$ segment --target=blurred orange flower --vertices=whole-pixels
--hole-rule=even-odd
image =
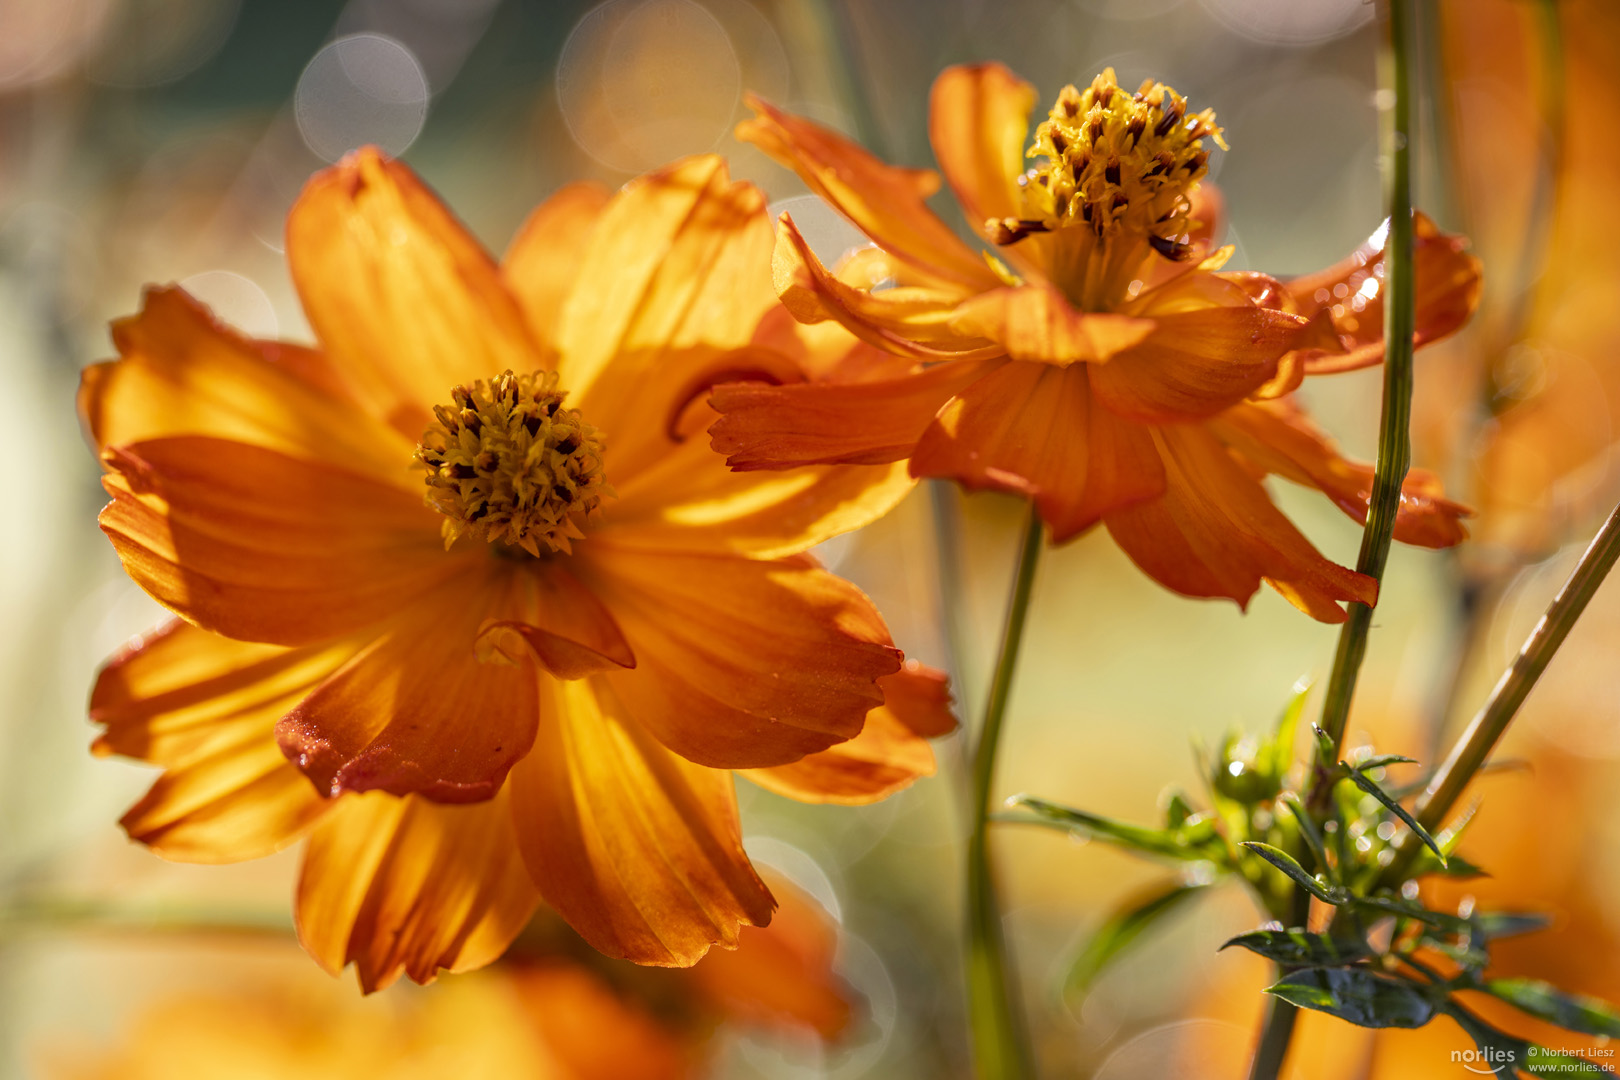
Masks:
[[[130,835],[170,858],[206,862],[253,859],[310,836],[296,903],[302,941],[332,971],[353,960],[365,988],[489,962],[504,950],[542,896],[600,951],[647,964],[684,965],[769,919],[774,901],[743,853],[730,769],[807,801],[876,800],[934,768],[925,739],[952,726],[943,676],[903,662],[871,602],[803,552],[886,511],[912,484],[900,465],[738,476],[697,436],[715,416],[702,399],[716,378],[769,365],[778,379],[894,361],[845,335],[801,334],[778,310],[765,273],[772,239],[761,196],[714,157],[689,158],[610,194],[590,184],[566,187],[535,212],[498,266],[404,166],[365,150],[311,180],[289,218],[287,253],[318,349],[250,340],[218,325],[178,288],[151,290],[142,313],[113,327],[121,358],[86,370],[79,405],[108,471],[102,525],[135,581],[181,617],[112,658],[95,687],[90,715],[107,728],[96,749],[152,761],[166,771],[123,821]]]
[[[168,1078],[347,1078],[359,1074],[401,1080],[437,1073],[472,1078],[532,1077],[547,1080],[684,1080],[705,1074],[719,1023],[812,1032],[827,1041],[845,1032],[855,1014],[850,991],[832,971],[837,929],[813,901],[788,882],[771,880],[782,906],[770,928],[746,928],[738,950],[712,953],[690,969],[668,972],[618,968],[615,961],[522,953],[480,974],[448,980],[421,996],[360,1001],[291,979],[242,981],[225,992],[174,994],[143,1010],[126,1039],[113,1048],[50,1047],[43,1056],[44,1074],[55,1080]]]
[[[1375,601],[1376,583],[1324,559],[1271,502],[1259,480],[1270,472],[1318,488],[1355,519],[1365,519],[1373,469],[1345,459],[1287,396],[1307,374],[1366,367],[1382,361],[1381,235],[1332,269],[1287,284],[1265,274],[1219,272],[1232,250],[1213,248],[1221,217],[1218,195],[1203,185],[1209,140],[1222,141],[1211,111],[1191,116],[1180,94],[1151,81],[1133,96],[1117,87],[1111,68],[1084,90],[1065,87],[1028,152],[1044,163],[1025,171],[1025,145],[1035,90],[997,63],[947,69],[933,89],[930,134],[936,157],[971,222],[995,250],[975,253],[925,206],[939,179],[930,172],[887,166],[836,134],[757,100],[739,134],[788,166],[876,242],[833,274],[784,216],[775,255],[775,282],[784,304],[805,323],[836,321],[864,339],[919,365],[907,374],[853,385],[733,386],[715,393],[714,445],[742,470],[836,462],[868,465],[908,458],[913,475],[953,478],[968,488],[1009,491],[1033,499],[1057,543],[1103,522],[1129,556],[1156,580],[1182,594],[1247,602],[1263,579],[1318,620],[1341,621],[1344,600]],[[1478,298],[1479,268],[1460,242],[1418,219],[1418,344],[1436,340],[1462,326]],[[1440,548],[1462,540],[1464,508],[1441,497],[1438,479],[1419,469],[1407,478],[1396,537]]]

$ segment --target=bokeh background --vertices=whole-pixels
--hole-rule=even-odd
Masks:
[[[1000,58],[1052,95],[1112,64],[1126,85],[1151,75],[1217,112],[1233,150],[1211,162],[1230,209],[1236,267],[1297,274],[1336,261],[1380,221],[1375,10],[1361,0],[356,0],[0,0],[0,386],[10,458],[0,567],[0,1076],[51,1076],[140,1042],[160,1063],[146,1076],[180,1075],[180,1045],[225,1075],[258,1075],[284,1033],[309,1051],[299,1076],[389,1068],[387,1075],[519,1075],[501,1040],[526,1023],[497,976],[460,977],[367,998],[316,970],[289,936],[293,854],[235,867],[172,866],[127,843],[114,822],[152,779],[142,766],[91,758],[84,700],[99,659],[161,614],[125,577],[93,522],[103,497],[71,404],[79,367],[108,355],[107,320],[135,310],[143,282],[179,282],[249,334],[308,340],[280,250],[284,214],[309,173],[366,141],[405,157],[496,253],[531,206],[570,179],[622,181],[683,154],[719,149],[833,258],[859,237],[791,176],[730,136],[748,89],[854,135],[893,161],[928,166],[925,106],[932,75],[952,62]],[[1620,110],[1620,21],[1603,0],[1449,0],[1424,6],[1419,201],[1445,228],[1470,233],[1487,269],[1486,303],[1469,331],[1420,357],[1414,456],[1482,512],[1462,552],[1395,552],[1352,722],[1354,738],[1431,760],[1482,698],[1620,490],[1613,454],[1620,392],[1620,283],[1612,211],[1620,151],[1604,120]],[[1264,591],[1247,611],[1174,597],[1138,574],[1101,534],[1057,550],[1043,564],[998,785],[1146,821],[1167,784],[1200,791],[1189,740],[1269,724],[1296,678],[1325,675],[1336,636]],[[955,1077],[967,1074],[959,960],[962,746],[940,743],[941,775],[873,808],[805,808],[739,783],[749,850],[822,904],[839,926],[836,968],[859,1012],[840,1043],[730,1023],[707,1040],[705,1067],[723,1077]],[[1235,888],[1162,928],[1080,1002],[1055,993],[1073,946],[1119,902],[1169,871],[1049,833],[1004,832],[999,841],[1012,936],[1045,1076],[1237,1078],[1258,1016],[1264,969],[1216,948],[1256,918]],[[1620,826],[1612,810],[1620,763],[1620,586],[1606,586],[1518,722],[1505,752],[1523,763],[1479,785],[1487,801],[1465,850],[1495,873],[1468,893],[1554,912],[1555,930],[1505,949],[1502,968],[1620,997]],[[1019,514],[1012,500],[921,488],[895,515],[822,553],[876,598],[909,655],[952,669],[965,715],[977,714],[1000,624]],[[1445,1076],[1462,1034],[1443,1020],[1421,1032],[1376,1038],[1330,1023],[1303,1025],[1301,1076]],[[1350,451],[1372,455],[1380,378],[1375,371],[1317,380],[1302,393]],[[1360,530],[1320,498],[1278,485],[1276,497],[1328,555],[1353,564]]]

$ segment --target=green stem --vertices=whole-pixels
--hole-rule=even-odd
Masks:
[[[1594,538],[1574,570],[1484,704],[1427,787],[1418,804],[1418,821],[1432,832],[1439,829],[1469,783],[1484,763],[1620,555],[1620,506],[1616,507]],[[1397,881],[1420,847],[1409,835],[1403,842],[1398,857],[1382,878]]]
[[[968,854],[968,991],[975,1063],[979,1080],[1018,1080],[1031,1075],[1031,1059],[1015,996],[988,845],[990,802],[999,741],[1007,709],[1043,539],[1042,522],[1036,507],[1031,504],[1009,602],[1002,641],[989,693],[984,720],[973,757],[972,792],[972,825]]]
[[[1388,0],[1383,4],[1385,44],[1382,60],[1393,95],[1386,135],[1388,225],[1384,254],[1385,323],[1384,328],[1385,356],[1382,412],[1373,489],[1356,570],[1382,583],[1410,456],[1410,421],[1413,380],[1414,284],[1411,186],[1412,110],[1411,96],[1410,0]],[[1308,804],[1315,813],[1324,808],[1330,787],[1325,776],[1339,754],[1358,676],[1366,651],[1373,608],[1353,601],[1340,636],[1325,695],[1321,726],[1333,743],[1334,760],[1318,760]]]
[[[150,903],[127,903],[91,898],[43,897],[0,904],[0,941],[28,932],[85,930],[109,932],[154,933],[231,934],[285,936],[293,934],[293,924],[286,912],[249,908],[222,908],[190,904]]]

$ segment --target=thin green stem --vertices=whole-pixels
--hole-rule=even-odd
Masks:
[[[1017,1003],[1003,930],[1000,905],[987,846],[991,792],[1000,737],[1007,710],[1043,540],[1043,525],[1037,509],[1032,503],[1014,578],[1001,645],[973,760],[972,787],[972,825],[968,855],[968,986],[974,1057],[979,1080],[1018,1080],[1031,1075],[1031,1057]]]
[[[1379,59],[1383,83],[1392,93],[1385,126],[1386,192],[1388,219],[1384,251],[1385,353],[1382,410],[1373,488],[1356,569],[1381,585],[1410,458],[1410,423],[1413,382],[1413,335],[1415,326],[1414,251],[1412,204],[1413,93],[1412,0],[1385,0],[1380,4],[1385,43]],[[1372,615],[1371,606],[1353,602],[1341,632],[1326,689],[1321,725],[1332,743],[1331,755],[1318,750],[1308,782],[1306,805],[1311,815],[1321,815],[1327,808],[1356,683],[1365,656]],[[1275,1080],[1282,1073],[1298,1010],[1277,999],[1267,1011],[1249,1080]],[[1309,898],[1296,887],[1290,901],[1290,926],[1304,926],[1309,916]]]
[[[1426,788],[1418,803],[1418,820],[1428,831],[1438,830],[1470,782],[1483,765],[1620,555],[1620,506],[1616,507],[1594,538],[1571,575],[1547,609],[1518,654]],[[1397,859],[1383,876],[1385,881],[1398,881],[1420,847],[1409,835],[1402,843]]]
[[[0,941],[26,933],[81,930],[126,933],[232,934],[290,936],[295,928],[286,912],[251,908],[230,908],[168,903],[127,903],[93,898],[43,897],[13,901],[0,906]]]
[[[1373,489],[1356,570],[1381,583],[1388,557],[1403,484],[1410,463],[1410,423],[1413,377],[1414,288],[1412,200],[1412,56],[1409,44],[1411,0],[1388,0],[1383,4],[1385,47],[1381,58],[1392,97],[1386,129],[1386,191],[1389,214],[1384,262],[1385,318],[1385,355],[1382,411]],[[1324,807],[1327,796],[1326,770],[1334,764],[1339,753],[1359,672],[1366,652],[1373,608],[1353,601],[1340,636],[1325,695],[1321,726],[1333,743],[1334,760],[1318,760],[1308,804],[1317,813]]]

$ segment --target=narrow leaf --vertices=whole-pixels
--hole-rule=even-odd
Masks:
[[[1310,815],[1293,792],[1285,792],[1278,800],[1287,808],[1297,822],[1301,835],[1327,880],[1335,884],[1339,883],[1333,868],[1328,858],[1324,842]]]
[[[1406,824],[1433,853],[1444,867],[1446,863],[1446,854],[1431,834],[1395,798],[1384,791],[1378,784],[1368,777],[1357,767],[1341,762],[1351,780],[1363,791],[1376,799]]]
[[[1236,936],[1225,943],[1221,949],[1237,946],[1247,949],[1286,967],[1337,967],[1372,958],[1374,954],[1365,943],[1357,939],[1333,938],[1326,934],[1309,932],[1301,929],[1277,930],[1261,929]]]
[[[1211,819],[1193,819],[1180,830],[1163,830],[1135,826],[1028,795],[1018,795],[1009,799],[1007,805],[1032,811],[1033,817],[1000,819],[1061,829],[1139,852],[1184,860],[1201,860],[1213,857],[1208,845],[1216,838]]]
[[[1335,905],[1343,904],[1350,898],[1344,890],[1334,886],[1325,886],[1314,877],[1306,872],[1296,860],[1276,847],[1257,841],[1244,841],[1239,845],[1258,855],[1298,884],[1313,896],[1327,903]]]
[[[1271,776],[1280,778],[1287,773],[1292,763],[1299,724],[1311,687],[1310,679],[1303,678],[1295,683],[1290,701],[1280,714],[1271,739],[1267,747],[1266,761],[1261,764]]]
[[[1403,755],[1393,754],[1373,754],[1364,758],[1360,758],[1353,762],[1350,767],[1356,770],[1367,771],[1386,767],[1393,764],[1418,764],[1417,760]]]
[[[1350,902],[1359,907],[1376,910],[1414,920],[1453,934],[1470,934],[1473,930],[1473,925],[1469,920],[1453,914],[1433,911],[1415,902],[1384,896],[1352,897]]]
[[[1495,940],[1535,932],[1546,928],[1551,922],[1550,917],[1544,914],[1527,912],[1492,912],[1476,912],[1470,919],[1473,933],[1487,940]]]
[[[1300,1007],[1322,1011],[1360,1026],[1372,1028],[1417,1028],[1429,1022],[1437,1008],[1421,987],[1405,979],[1382,975],[1365,968],[1307,968],[1289,974],[1265,991]]]
[[[1070,997],[1083,996],[1107,966],[1119,957],[1150,927],[1183,906],[1186,901],[1202,894],[1209,885],[1176,883],[1168,887],[1159,886],[1131,898],[1111,915],[1086,942],[1072,962],[1064,982],[1064,995]]]
[[[1620,1037],[1620,1016],[1611,1005],[1597,998],[1565,992],[1543,981],[1525,978],[1488,979],[1483,986],[1485,991],[1528,1014],[1571,1031],[1606,1037]]]

